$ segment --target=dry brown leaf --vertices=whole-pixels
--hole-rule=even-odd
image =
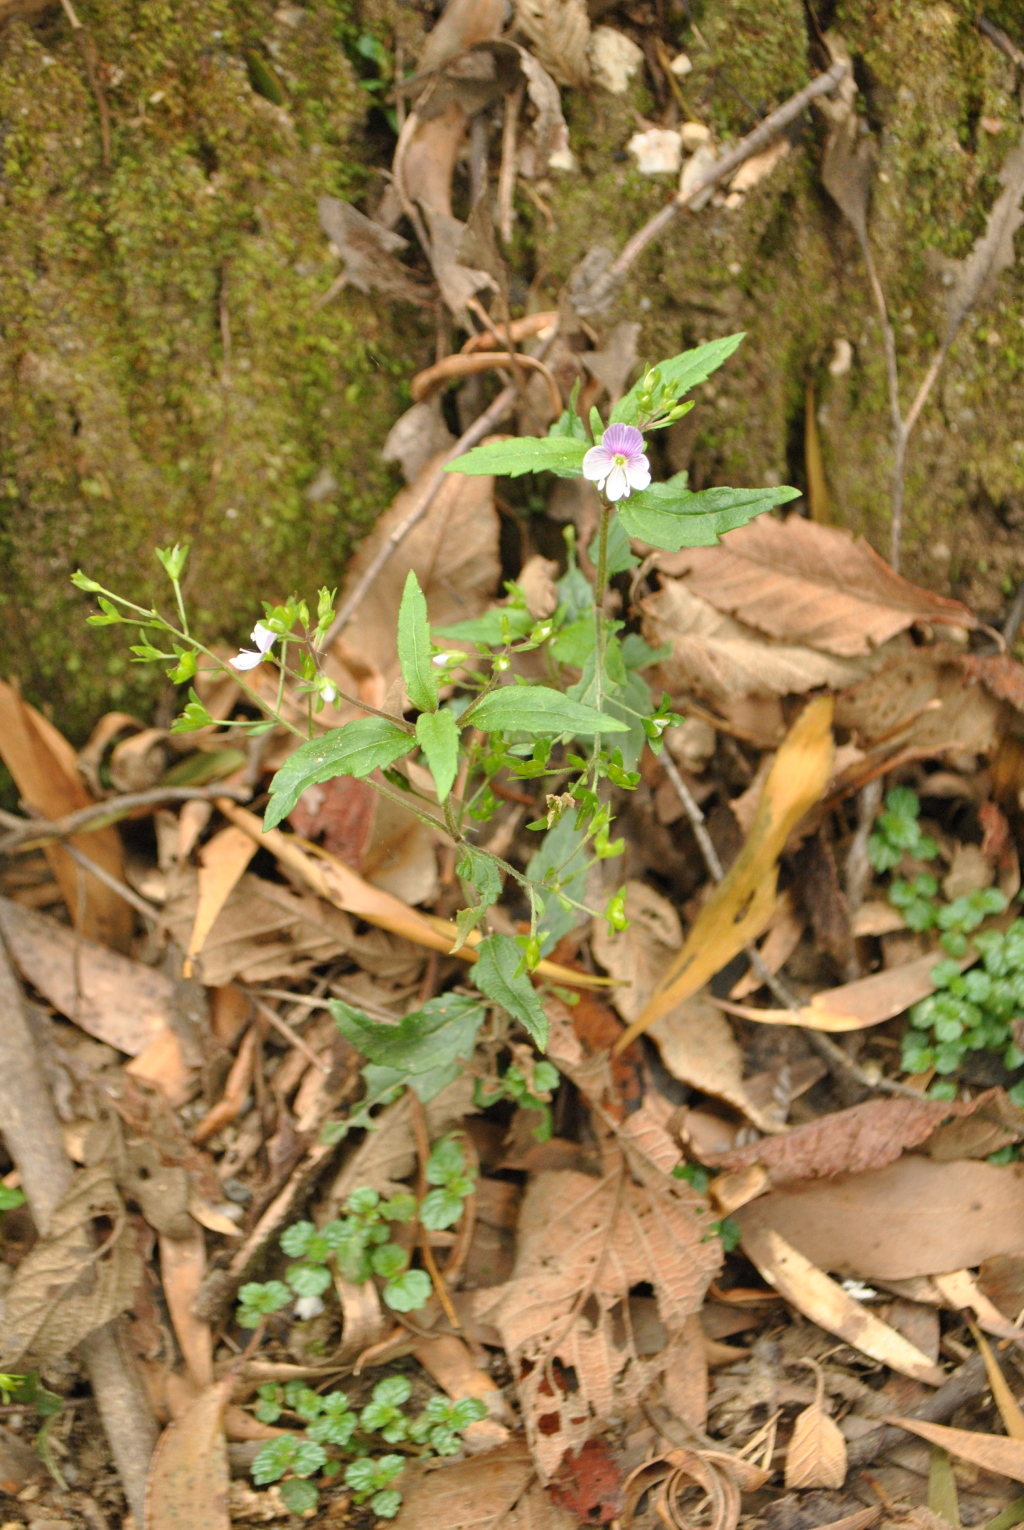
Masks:
[[[783,967],[799,943],[807,924],[806,915],[799,909],[792,889],[787,889],[778,899],[764,938],[759,947],[759,953],[767,969],[774,975]],[[764,981],[752,966],[731,988],[729,998],[735,1002],[756,991]]]
[[[806,706],[778,750],[749,835],[727,875],[710,896],[690,930],[682,950],[670,966],[659,989],[617,1045],[618,1051],[656,1020],[696,992],[764,929],[775,907],[778,859],[791,831],[820,797],[828,782],[834,746],[831,732],[832,698],[818,697]]]
[[[108,1166],[79,1169],[53,1214],[48,1232],[22,1261],[6,1293],[0,1329],[0,1363],[13,1370],[25,1357],[40,1365],[68,1354],[85,1336],[131,1307],[142,1275],[142,1266],[127,1221],[124,1205]],[[106,1241],[97,1247],[93,1237],[94,1218],[106,1218],[113,1227]]]
[[[664,1351],[663,1395],[665,1403],[672,1413],[692,1429],[705,1430],[707,1420],[708,1392],[708,1365],[707,1342],[699,1314],[694,1314],[686,1319],[681,1329]]]
[[[664,1065],[673,1076],[689,1087],[722,1100],[740,1110],[761,1131],[771,1133],[779,1130],[780,1123],[770,1109],[762,1107],[751,1098],[743,1082],[744,1058],[727,1021],[704,993],[697,993],[654,1022],[648,1033],[657,1045]]]
[[[473,1310],[498,1329],[513,1369],[530,1447],[542,1479],[550,1478],[567,1450],[578,1450],[602,1423],[636,1401],[659,1368],[657,1361],[640,1359],[621,1313],[631,1287],[644,1281],[654,1287],[661,1320],[670,1337],[698,1309],[721,1257],[714,1239],[704,1243],[694,1195],[678,1193],[678,1183],[664,1177],[662,1193],[635,1182],[624,1167],[599,1179],[571,1171],[540,1172],[528,1186],[520,1215],[517,1257],[512,1279],[503,1287],[478,1292]],[[569,1372],[576,1378],[572,1391],[559,1379]]]
[[[595,917],[591,924],[591,944],[596,958],[617,983],[610,1000],[626,1022],[634,1021],[644,1008],[683,942],[680,920],[672,904],[647,884],[630,879],[625,885],[625,907],[629,925],[625,930],[609,933],[607,922],[603,917]]]
[[[734,1216],[745,1232],[775,1231],[810,1261],[838,1274],[863,1279],[902,1280],[978,1266],[984,1258],[1024,1252],[1024,1165],[997,1166],[970,1160],[942,1164],[910,1152],[884,1168],[857,1175],[843,1175],[828,1181],[803,1181],[776,1190],[738,1210]]]
[[[515,0],[516,24],[529,40],[540,62],[561,86],[578,86],[586,84],[590,73],[587,51],[590,38],[590,23],[585,0]]]
[[[866,659],[838,657],[803,645],[776,641],[719,610],[697,593],[684,580],[663,578],[660,590],[642,601],[642,634],[653,647],[669,644],[672,653],[658,665],[657,672],[672,693],[695,692],[722,704],[733,698],[754,695],[803,694],[819,686],[849,687],[866,675]]]
[[[824,1116],[794,1128],[783,1135],[716,1154],[710,1161],[718,1169],[737,1170],[759,1163],[769,1171],[773,1186],[879,1169],[897,1160],[904,1152],[927,1142],[946,1119],[966,1117],[986,1106],[999,1091],[992,1090],[969,1101],[915,1100],[903,1097],[877,1099]]]
[[[181,1041],[175,1032],[168,1028],[158,1033],[150,1043],[126,1065],[126,1072],[162,1091],[171,1105],[177,1107],[188,1102],[198,1089],[197,1069],[186,1062]]]
[[[332,293],[341,285],[349,285],[365,293],[375,291],[392,300],[420,305],[432,302],[432,293],[396,256],[409,247],[407,240],[369,219],[348,203],[323,194],[318,200],[318,212],[321,227],[336,249],[344,264],[343,277],[331,288]]]
[[[431,623],[437,628],[479,616],[487,607],[501,574],[498,553],[499,519],[494,504],[494,485],[491,477],[449,474],[426,515],[402,541],[357,608],[348,632],[357,635],[359,650],[383,675],[386,689],[400,676],[395,618],[408,572],[414,569],[424,591]],[[378,519],[371,534],[360,545],[350,563],[343,596],[353,588],[384,542],[405,518],[422,492],[423,483],[438,469],[439,457],[427,463],[417,483],[399,493],[390,509]]]
[[[1006,1434],[1015,1440],[1024,1441],[1024,1416],[1004,1374],[983,1334],[972,1324],[972,1334],[983,1357],[992,1396],[998,1407]]]
[[[998,1473],[1019,1482],[1024,1482],[1024,1440],[963,1430],[905,1417],[891,1416],[887,1421],[989,1471]]]
[[[21,975],[56,1008],[89,1034],[134,1057],[143,1051],[169,1027],[173,998],[173,983],[162,973],[87,939],[77,940],[73,931],[55,920],[0,897],[0,932]]]
[[[814,1366],[816,1374],[816,1393],[814,1402],[796,1417],[786,1455],[785,1486],[789,1490],[807,1488],[836,1489],[842,1487],[847,1471],[847,1454],[845,1440],[837,1424],[824,1410],[824,1375],[817,1362],[806,1361]]]
[[[792,515],[781,521],[765,515],[724,535],[717,546],[693,548],[679,554],[659,555],[658,567],[684,578],[688,589],[718,609],[775,639],[848,659],[867,655],[916,622],[944,623],[972,629],[980,624],[967,606],[916,586],[893,571],[864,538],[854,539],[849,532]]]
[[[402,1506],[392,1524],[395,1530],[423,1530],[424,1526],[443,1526],[445,1530],[506,1530],[507,1516],[526,1489],[534,1473],[529,1451],[521,1441],[514,1441],[482,1457],[470,1458],[427,1472],[419,1462],[407,1465],[400,1482],[403,1499]]]
[[[73,749],[53,725],[25,701],[13,687],[0,680],[0,753],[24,801],[50,820],[92,805],[92,800],[82,781]],[[81,934],[122,952],[128,950],[133,926],[132,908],[110,888],[87,872],[81,872],[64,847],[51,840],[44,851],[72,918]],[[118,881],[124,881],[121,841],[115,826],[71,837],[70,843]],[[80,878],[85,895],[84,906],[79,910]]]
[[[883,759],[898,750],[910,758],[930,758],[948,750],[989,754],[1006,728],[1003,719],[1013,714],[983,686],[965,684],[965,655],[949,644],[939,644],[898,652],[836,700],[836,726],[850,731],[855,741],[868,748],[878,739]],[[861,767],[853,766],[847,778],[855,778],[859,769],[875,768],[876,762],[870,754]],[[842,776],[831,788],[837,795],[844,789]]]
[[[146,1493],[145,1530],[231,1530],[228,1506],[229,1470],[223,1419],[235,1380],[231,1376],[203,1391],[185,1412],[163,1431],[153,1457]]]
[[[251,1085],[259,1038],[257,1028],[253,1026],[243,1039],[225,1082],[223,1095],[197,1125],[192,1134],[192,1141],[199,1145],[204,1143],[225,1125],[235,1119],[241,1113]]]
[[[209,1324],[194,1315],[191,1308],[204,1276],[206,1264],[205,1240],[201,1226],[194,1223],[188,1237],[173,1238],[161,1233],[159,1240],[161,1285],[180,1350],[193,1380],[200,1389],[213,1383],[212,1346],[212,1332]]]
[[[749,1214],[764,1202],[760,1200],[736,1214],[743,1227],[743,1250],[767,1282],[807,1318],[869,1356],[911,1378],[935,1386],[941,1385],[946,1376],[907,1340],[854,1299],[772,1228],[748,1222]]]
[[[421,404],[415,404],[403,413],[391,428],[380,453],[384,462],[397,462],[407,483],[413,483],[427,462],[441,452],[447,454],[455,443],[455,438],[449,430],[442,413],[440,397],[435,397]],[[358,778],[335,778],[339,780],[354,781]]]
[[[205,844],[200,854],[200,867],[198,873],[198,897],[192,932],[189,939],[183,971],[186,978],[192,975],[192,961],[200,952],[221,910],[258,848],[251,837],[230,824]]]
[[[636,1509],[648,1492],[659,1519],[673,1530],[688,1530],[695,1524],[707,1525],[709,1530],[736,1530],[741,1510],[740,1494],[762,1487],[770,1474],[725,1451],[675,1449],[634,1469],[625,1480],[622,1491],[622,1506],[619,1522],[624,1530],[634,1530]],[[702,1496],[694,1497],[695,1487]]]
[[[625,392],[629,380],[640,358],[637,346],[642,327],[639,322],[623,320],[616,324],[607,334],[600,349],[581,353],[581,359],[587,370],[606,389],[610,404],[615,405]]]
[[[934,1276],[929,1283],[953,1310],[972,1309],[982,1330],[1002,1338],[1019,1339],[1021,1330],[992,1299],[992,1288],[1001,1296],[1005,1293],[998,1287],[989,1288],[993,1269],[1007,1271],[1022,1262],[1012,1256],[998,1256],[985,1262],[977,1277],[967,1269]],[[1010,1305],[1014,1319],[1018,1318],[1024,1308],[1024,1303],[1011,1298]]]
[[[376,796],[372,830],[363,855],[362,874],[369,883],[411,907],[435,902],[440,888],[436,845],[437,837],[405,804],[395,803]]]

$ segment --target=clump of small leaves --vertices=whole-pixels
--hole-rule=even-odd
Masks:
[[[1024,920],[1017,919],[1003,932],[985,931],[974,937],[974,947],[981,952],[981,964],[963,973],[954,957],[943,958],[930,972],[937,991],[914,1005],[910,1011],[911,1024],[904,1038],[902,1062],[905,1071],[916,1074],[933,1070],[943,1077],[930,1089],[933,1097],[955,1098],[955,1085],[946,1077],[956,1072],[968,1052],[983,1050],[1001,1053],[1005,1066],[1012,1071],[1024,1066],[1024,1054],[1014,1038],[1010,1022],[1024,1011]],[[1024,1080],[1007,1091],[1013,1102],[1024,1107]]]
[[[485,1109],[503,1099],[511,1100],[519,1108],[539,1111],[543,1119],[532,1130],[532,1136],[541,1143],[550,1140],[553,1128],[550,1100],[560,1081],[558,1070],[550,1063],[540,1061],[534,1063],[529,1076],[516,1065],[510,1065],[502,1076],[492,1080],[477,1080],[474,1092],[474,1104]]]
[[[255,1416],[266,1423],[276,1423],[289,1412],[305,1424],[304,1433],[282,1435],[264,1444],[255,1459],[251,1473],[258,1486],[280,1481],[282,1498],[294,1514],[316,1508],[320,1490],[310,1479],[319,1473],[329,1480],[344,1470],[344,1480],[357,1504],[367,1502],[380,1518],[394,1518],[401,1504],[401,1493],[393,1485],[402,1472],[406,1457],[400,1453],[373,1457],[371,1436],[377,1435],[388,1445],[405,1444],[418,1455],[457,1455],[461,1448],[460,1433],[487,1414],[484,1402],[472,1397],[454,1402],[440,1395],[430,1398],[420,1416],[410,1419],[403,1410],[413,1391],[408,1378],[397,1376],[383,1379],[375,1385],[370,1400],[357,1415],[343,1392],[317,1393],[301,1382],[260,1386]],[[339,1451],[352,1459],[345,1465]]]
[[[882,873],[899,865],[905,855],[924,861],[933,859],[938,853],[938,846],[934,839],[924,834],[919,823],[920,805],[918,797],[912,789],[900,786],[893,789],[886,795],[884,808],[868,841],[868,857],[874,868]]]

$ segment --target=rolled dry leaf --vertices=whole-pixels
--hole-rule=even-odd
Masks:
[[[461,353],[447,357],[416,375],[411,383],[411,395],[414,402],[420,402],[429,397],[437,390],[458,379],[492,370],[503,369],[514,370],[512,359],[508,352],[491,351],[479,352],[469,354]],[[561,414],[563,406],[561,395],[549,369],[539,359],[517,352],[514,364],[540,373],[545,379],[555,414]]]

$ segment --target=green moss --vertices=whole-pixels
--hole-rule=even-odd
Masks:
[[[392,497],[397,482],[378,457],[383,436],[407,401],[407,378],[423,358],[423,321],[350,291],[318,306],[338,270],[316,220],[316,198],[324,192],[356,199],[370,183],[373,149],[364,136],[368,99],[336,34],[354,25],[347,11],[324,0],[301,10],[225,0],[134,6],[123,0],[96,0],[82,12],[103,62],[113,126],[111,167],[102,166],[96,107],[69,31],[59,20],[41,34],[15,23],[0,38],[0,121],[4,122],[0,193],[5,234],[0,258],[0,533],[3,664],[77,736],[110,703],[146,708],[156,676],[124,667],[119,636],[80,628],[85,603],[66,582],[75,565],[146,603],[156,588],[152,547],[177,539],[192,540],[191,595],[210,635],[238,636],[259,612],[258,600],[337,581],[353,542]],[[285,108],[254,92],[244,57],[255,50],[280,81]],[[311,501],[305,491],[326,469],[337,487]]]

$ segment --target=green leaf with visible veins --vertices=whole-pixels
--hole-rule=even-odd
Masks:
[[[550,472],[562,477],[577,477],[581,474],[583,458],[589,448],[589,442],[568,436],[538,438],[530,437],[511,438],[476,448],[445,465],[445,471],[475,475],[490,474],[513,477],[532,472]]]
[[[702,382],[731,356],[745,337],[741,332],[705,344],[659,363],[657,367],[662,383],[676,400]],[[619,422],[634,425],[638,424],[639,414],[637,395],[643,379],[641,378],[613,409],[609,418],[609,423]]]
[[[718,487],[691,493],[685,486],[686,474],[679,474],[674,478],[633,495],[619,506],[618,519],[628,534],[651,545],[676,552],[685,547],[714,545],[722,533],[746,524],[756,516],[776,505],[785,503],[799,496],[799,490],[787,486],[744,489]]]
[[[458,1057],[471,1055],[477,1032],[484,1017],[484,1008],[475,998],[448,993],[429,999],[421,1009],[393,1023],[374,1021],[364,1013],[339,1000],[328,1000],[328,1006],[340,1031],[371,1063],[415,1075],[448,1065]]]
[[[439,803],[445,801],[454,783],[458,768],[459,728],[453,715],[448,709],[435,712],[421,712],[416,722],[416,737],[425,755],[436,785]]]
[[[484,696],[472,709],[467,719],[485,732],[512,731],[547,736],[569,733],[580,736],[627,731],[626,725],[549,687],[508,685],[495,690]]]
[[[440,680],[438,672],[432,663],[432,648],[426,601],[414,571],[409,570],[399,611],[397,640],[400,663],[409,699],[420,711],[433,712],[437,710]]]
[[[537,1047],[543,1049],[547,1041],[548,1021],[532,983],[525,971],[516,975],[521,959],[521,952],[511,937],[504,935],[491,935],[478,946],[479,958],[473,970],[473,979],[482,992],[523,1024]]]
[[[376,768],[388,766],[415,747],[415,738],[396,723],[382,717],[363,717],[301,745],[285,762],[273,778],[270,788],[270,800],[264,815],[264,830],[276,826],[292,811],[303,792],[310,786],[344,775],[363,777],[370,775]]]

